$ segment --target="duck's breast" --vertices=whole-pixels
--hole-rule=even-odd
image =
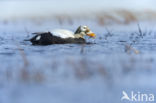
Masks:
[[[56,29],[51,31],[52,35],[63,38],[74,38],[74,33],[71,31],[63,29]]]

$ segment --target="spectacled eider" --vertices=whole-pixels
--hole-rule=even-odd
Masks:
[[[84,40],[84,36],[88,36],[94,38],[95,38],[96,35],[86,26],[79,26],[75,33],[72,32],[72,31],[61,29],[54,30],[50,32],[34,33],[32,34],[37,34],[29,40],[34,45],[43,45],[58,44],[74,43],[86,43],[85,38]]]

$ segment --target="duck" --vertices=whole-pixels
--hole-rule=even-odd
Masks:
[[[91,38],[95,38],[96,36],[96,34],[92,32],[88,26],[79,26],[76,30],[75,32],[69,31],[71,30],[61,29],[55,29],[51,31],[43,32],[36,32],[31,34],[35,34],[36,35],[31,38],[32,39],[27,40],[29,41],[33,44],[31,45],[44,45],[59,44],[65,44],[69,43],[82,44],[86,43],[86,41],[84,37],[87,36]]]

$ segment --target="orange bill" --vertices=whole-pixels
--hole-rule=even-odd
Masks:
[[[94,38],[96,37],[96,34],[92,32],[86,34],[89,35],[87,36]]]

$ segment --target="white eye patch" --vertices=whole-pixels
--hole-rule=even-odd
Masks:
[[[41,36],[40,35],[36,37],[37,42],[39,39],[40,41]]]
[[[86,28],[85,27],[81,27],[81,31],[85,32],[86,30]]]

